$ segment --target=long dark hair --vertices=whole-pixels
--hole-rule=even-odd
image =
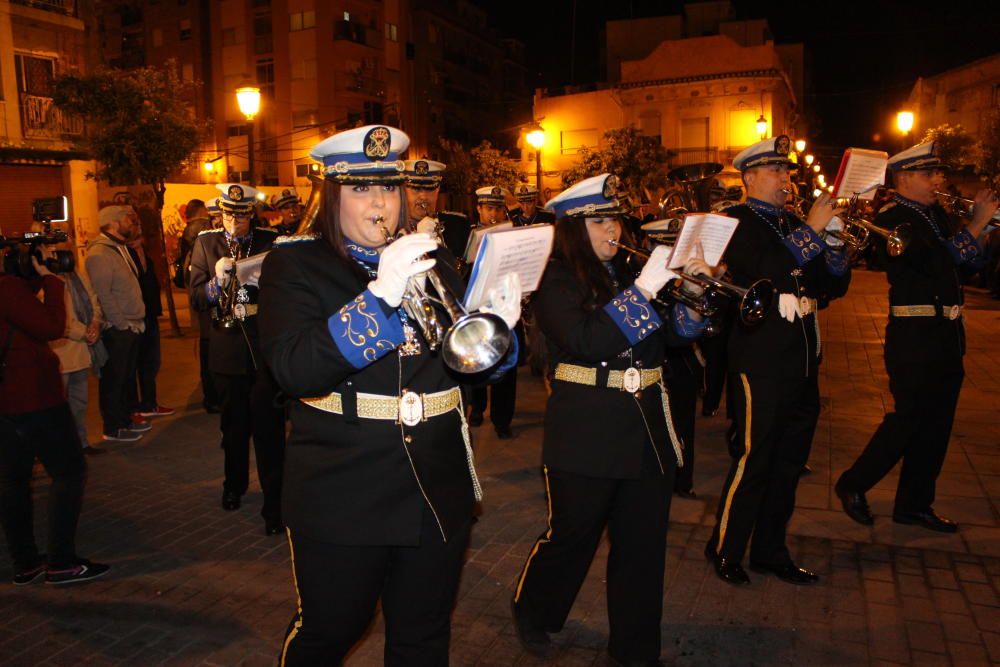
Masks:
[[[326,241],[331,249],[336,260],[344,266],[362,282],[366,282],[369,278],[368,274],[352,259],[346,248],[345,238],[342,231],[339,213],[342,187],[350,187],[331,180],[323,180],[322,203],[313,226],[313,231]],[[399,225],[403,225],[403,218],[406,214],[405,198],[401,187],[397,187],[397,191],[401,199]]]
[[[611,276],[594,251],[587,231],[585,218],[563,217],[557,221],[555,228],[554,255],[566,262],[583,285],[588,286],[592,297],[584,306],[589,309],[594,309],[608,302],[617,292]],[[631,282],[632,276],[626,264],[623,251],[619,251],[613,260],[612,264],[621,287]],[[621,242],[632,246],[631,238],[626,227],[622,225]]]

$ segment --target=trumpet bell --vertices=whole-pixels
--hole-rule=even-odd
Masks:
[[[908,246],[911,237],[910,228],[908,223],[901,223],[886,237],[887,251],[890,256],[896,257],[902,254]]]
[[[465,374],[477,373],[495,366],[507,353],[511,345],[511,331],[504,320],[494,313],[474,312],[460,317],[454,322],[445,335],[441,348],[442,358],[445,364],[454,371]]]
[[[764,319],[773,304],[775,291],[771,282],[766,280],[761,280],[751,285],[742,297],[739,306],[740,319],[744,324],[751,325],[757,324]]]

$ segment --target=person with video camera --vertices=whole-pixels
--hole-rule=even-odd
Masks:
[[[48,256],[41,242],[25,238],[18,240],[3,239],[6,245],[13,245],[5,254],[0,282],[0,519],[13,563],[13,584],[25,585],[43,578],[47,584],[62,584],[85,581],[106,574],[110,566],[79,558],[75,552],[75,537],[81,506],[85,475],[84,456],[64,390],[57,357],[47,343],[63,336],[66,324],[65,287],[63,281],[50,270],[59,264]],[[31,482],[33,463],[38,457],[52,481],[49,491],[48,514],[48,557],[38,552],[34,536]],[[41,290],[42,302],[35,296]]]

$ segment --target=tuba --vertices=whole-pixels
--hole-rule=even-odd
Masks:
[[[431,351],[440,349],[444,363],[454,371],[465,374],[477,373],[493,367],[505,356],[511,345],[511,331],[504,320],[496,314],[481,312],[469,312],[447,286],[435,267],[426,272],[427,280],[435,289],[437,297],[431,297],[415,277],[411,277],[404,293],[402,305],[408,317],[414,321],[420,329]],[[396,239],[384,225],[384,219],[380,216],[375,221],[388,244]],[[449,326],[440,318],[435,303],[445,310],[450,320]]]
[[[313,174],[307,175],[311,183],[311,190],[298,226],[294,232],[295,235],[311,233],[314,223],[323,204],[324,178]]]

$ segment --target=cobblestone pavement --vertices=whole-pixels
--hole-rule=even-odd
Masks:
[[[702,556],[726,465],[722,416],[698,421],[696,486],[699,500],[674,500],[664,597],[663,654],[669,665],[1000,665],[1000,450],[1000,390],[1000,303],[973,292],[969,297],[967,373],[952,442],[939,484],[937,510],[963,523],[958,535],[940,535],[890,522],[893,475],[869,494],[877,520],[873,529],[856,525],[840,512],[830,482],[855,458],[890,403],[881,350],[886,308],[884,276],[858,272],[849,295],[824,312],[823,410],[811,457],[813,474],[803,479],[790,532],[794,558],[823,575],[820,585],[802,589],[756,575],[751,586],[737,590],[716,580]],[[201,412],[196,369],[196,337],[189,332],[184,338],[163,337],[165,366],[160,379],[161,403],[180,407],[176,416],[159,420],[144,440],[91,458],[86,500],[79,531],[79,553],[114,565],[107,578],[74,587],[0,585],[0,665],[272,665],[294,605],[287,543],[279,537],[265,537],[255,481],[242,509],[231,514],[220,510],[222,459],[215,417]],[[548,664],[522,653],[511,626],[508,605],[513,581],[546,517],[539,461],[544,389],[522,368],[514,440],[499,441],[487,426],[476,429],[478,461],[487,496],[473,538],[453,619],[452,665],[606,665],[607,626],[603,576],[608,545],[603,544]],[[381,664],[382,623],[378,620],[347,663],[352,667]],[[36,485],[38,534],[43,536],[45,477],[38,471]],[[91,393],[90,434],[100,434],[95,392]],[[1,552],[0,581],[10,579],[6,552]]]

